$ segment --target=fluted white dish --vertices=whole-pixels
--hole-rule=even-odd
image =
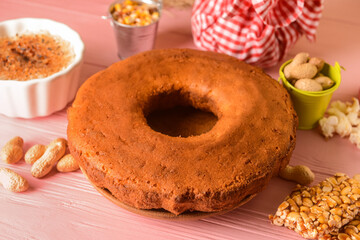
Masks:
[[[75,57],[66,68],[45,78],[33,79],[24,81],[10,80],[4,80],[0,79],[0,113],[10,117],[31,118],[49,115],[64,108],[75,96],[77,91],[81,84],[80,76],[80,69],[82,64],[84,49],[84,44],[79,34],[66,25],[49,19],[31,18],[23,18],[0,22],[0,37],[11,37],[17,34],[42,33],[46,32],[54,36],[58,36],[64,40],[69,42],[74,51]]]

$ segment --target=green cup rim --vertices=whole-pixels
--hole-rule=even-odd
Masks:
[[[290,59],[281,65],[279,72],[280,78],[285,85],[292,90],[301,94],[309,96],[316,97],[327,95],[335,91],[339,86],[341,82],[341,78],[337,80],[338,79],[331,79],[335,81],[335,85],[328,89],[321,91],[313,92],[301,90],[296,88],[290,83],[289,83],[284,74],[283,70],[285,67],[287,65],[291,63],[293,59]],[[335,62],[335,65],[332,67],[335,67],[339,69],[339,72],[341,68],[338,62]],[[325,62],[327,65],[331,66],[331,65]]]

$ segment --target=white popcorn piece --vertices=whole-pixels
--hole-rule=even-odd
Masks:
[[[336,131],[341,137],[345,137],[350,135],[352,130],[352,126],[350,122],[346,116],[344,115],[342,116],[340,116],[338,125],[336,127]]]
[[[326,117],[322,118],[319,122],[323,135],[327,138],[333,137],[333,133],[335,133],[335,129],[339,122],[337,117],[335,116],[329,116],[331,117]]]
[[[336,133],[343,137],[349,137],[350,142],[356,145],[360,150],[360,120],[359,116],[360,112],[360,106],[358,98],[352,98],[353,102],[349,102],[335,101],[330,104],[330,107],[327,111],[328,117],[323,117],[319,122],[323,135],[327,138],[334,137],[332,136]]]
[[[353,128],[349,138],[350,142],[354,144],[360,149],[360,125],[358,126]]]
[[[359,116],[358,118],[358,113],[356,112],[351,112],[346,115],[346,116],[348,120],[352,126],[356,126],[359,125],[360,121]]]
[[[333,108],[337,109],[344,113],[346,113],[347,106],[346,103],[343,102],[339,100],[335,101],[330,104],[330,106],[329,110]]]
[[[336,108],[333,107],[328,110],[328,113],[337,117],[338,119],[338,123],[335,127],[335,131],[342,137],[344,137],[349,136],[352,130],[352,126],[349,120],[345,114],[345,113],[340,110]]]
[[[356,98],[352,98],[353,102],[351,105],[351,103],[347,103],[347,105],[348,105],[346,109],[347,117],[350,122],[353,126],[357,126],[360,122],[359,115],[360,106],[359,105],[359,100]]]
[[[353,112],[358,113],[360,109],[359,102],[360,101],[356,98],[352,98],[353,102],[351,105],[351,103],[347,103],[348,105],[346,109],[346,113],[348,113]]]

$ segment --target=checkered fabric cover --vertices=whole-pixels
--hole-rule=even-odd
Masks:
[[[268,67],[273,66],[281,60],[287,52],[303,34],[311,41],[315,40],[316,29],[319,23],[323,8],[323,0],[196,0],[194,4],[192,16],[192,28],[195,45],[201,49],[224,53],[236,57],[249,63],[263,67]]]

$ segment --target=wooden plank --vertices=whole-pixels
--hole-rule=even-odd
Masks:
[[[30,174],[30,166],[22,162],[11,166],[0,161],[0,167],[9,167],[27,178],[31,186],[30,190],[22,194],[13,194],[0,187],[0,239],[161,239],[302,239],[299,235],[289,230],[271,225],[268,219],[268,214],[274,213],[278,205],[296,184],[275,177],[267,188],[256,196],[251,202],[227,214],[193,222],[162,221],[142,217],[128,212],[119,208],[97,193],[80,172],[62,174],[53,170],[45,179],[35,179]],[[109,1],[101,0],[92,1],[78,0],[52,1],[44,0],[0,0],[0,21],[22,17],[42,17],[64,22],[80,33],[86,45],[85,62],[81,76],[82,81],[113,63],[117,61],[115,40],[109,22],[100,18],[106,11]],[[310,44],[305,38],[299,41],[285,58],[290,58],[300,51],[307,51],[312,55],[320,56],[330,62],[339,61],[347,70],[343,72],[343,83],[334,95],[334,99],[349,100],[352,96],[356,96],[359,88],[357,58],[360,54],[360,29],[357,14],[360,2],[356,0],[347,0],[340,2],[336,0],[327,0],[323,17],[320,24],[316,42]],[[346,139],[338,137],[326,141],[316,129],[309,131],[297,131],[297,145],[291,160],[291,164],[307,164],[316,174],[316,183],[336,172],[344,172],[350,175],[360,172],[358,161],[360,157],[360,151]],[[46,144],[56,137],[66,137],[66,108],[48,117],[27,120],[10,118],[0,115],[0,147],[14,135],[21,135],[25,141],[25,150],[37,143]],[[193,48],[190,22],[191,10],[165,10],[159,26],[159,32],[156,48],[186,47]],[[275,67],[265,70],[277,79],[280,63]]]

